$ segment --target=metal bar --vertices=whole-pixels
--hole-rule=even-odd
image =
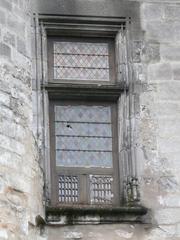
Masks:
[[[101,150],[82,150],[68,149],[56,149],[56,151],[67,151],[80,152],[111,152],[113,151],[105,150],[107,151]]]
[[[73,55],[82,56],[80,55],[85,56],[97,56],[102,57],[109,56],[109,53],[108,55],[104,54],[100,55],[96,54],[90,54],[80,53],[82,54],[76,53],[77,54],[73,53],[63,53],[53,52],[55,56],[56,55],[71,55],[69,56]]]
[[[105,70],[109,70],[109,68],[101,68],[87,67],[78,67],[64,66],[56,66],[58,65],[54,66],[54,68],[62,68],[75,69],[92,69]],[[90,80],[91,80],[91,79],[90,78]]]
[[[80,135],[82,136],[78,135],[56,135],[56,137],[68,137],[81,138],[81,137],[84,138],[111,138],[113,137],[107,136],[90,136]]]
[[[72,121],[60,121],[56,120],[55,122],[66,123],[81,123],[94,124],[111,124],[111,122],[86,122]]]

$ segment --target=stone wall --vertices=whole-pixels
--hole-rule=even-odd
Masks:
[[[155,229],[150,232],[151,239],[158,239],[162,236],[165,239],[177,239],[180,237],[179,233],[180,215],[180,177],[179,173],[180,145],[180,127],[179,123],[180,93],[180,61],[180,21],[179,17],[180,11],[180,3],[172,3],[172,1],[159,3],[155,1],[150,1],[147,3],[141,3],[141,25],[144,32],[144,42],[142,48],[142,59],[144,75],[143,82],[147,84],[147,90],[140,95],[139,131],[138,138],[143,154],[141,161],[143,165],[142,170],[142,197],[144,204],[152,209],[154,219],[157,225]]]
[[[127,1],[114,0],[88,1],[81,0],[67,1],[61,0],[57,7],[63,9],[61,13],[72,14],[72,9],[76,10],[75,14],[81,13],[92,15],[94,10],[104,15],[110,14],[111,16],[125,14],[132,17],[132,22],[133,78],[134,84],[132,93],[134,101],[132,118],[133,132],[133,149],[136,161],[140,183],[141,200],[142,204],[150,209],[148,219],[150,224],[125,224],[74,226],[45,226],[41,229],[37,226],[43,216],[43,201],[42,197],[43,185],[42,171],[40,167],[39,144],[38,140],[40,125],[37,115],[41,115],[39,97],[35,90],[33,95],[31,85],[33,72],[36,81],[36,66],[32,64],[32,60],[41,56],[32,55],[31,42],[35,35],[30,6],[32,2],[25,0],[0,0],[0,129],[0,239],[45,240],[72,240],[76,239],[89,240],[122,240],[126,239],[133,240],[180,240],[180,177],[178,173],[180,166],[180,123],[180,24],[180,2],[169,0],[156,1],[156,0]],[[43,0],[43,12],[46,7],[49,1]],[[54,7],[46,9],[53,11]],[[33,108],[35,115],[33,120]]]
[[[31,43],[31,21],[32,15],[30,11],[30,1],[24,0],[1,0],[0,3],[0,110],[0,199],[0,239],[23,239],[36,239],[30,235],[39,218],[37,216],[43,214],[42,199],[42,191],[43,185],[42,176],[42,172],[38,165],[39,158],[35,140],[32,133],[32,95],[31,84],[32,76]]]
[[[180,57],[180,21],[179,17],[180,13],[180,3],[173,1],[145,1],[133,1],[133,3],[138,2],[139,9],[136,7],[133,15],[136,22],[132,23],[132,31],[133,79],[134,83],[133,94],[134,103],[133,107],[132,124],[135,125],[133,132],[133,145],[140,183],[141,200],[142,204],[150,209],[148,218],[149,217],[150,224],[117,224],[100,226],[85,226],[47,227],[45,233],[48,237],[48,240],[57,239],[66,240],[64,239],[101,240],[122,240],[126,239],[135,240],[175,240],[180,239],[180,178],[179,174],[180,156],[179,150],[180,142],[180,127],[179,123],[180,95]],[[109,11],[106,9],[108,1],[103,1],[104,5],[104,13]],[[87,12],[90,14],[93,8],[88,8]],[[66,11],[65,4],[63,6],[65,13]],[[117,5],[117,0],[112,2]],[[82,1],[77,1],[78,5]],[[131,8],[129,12],[133,12]]]

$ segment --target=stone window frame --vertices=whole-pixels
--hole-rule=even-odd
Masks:
[[[132,153],[131,144],[130,113],[130,87],[132,79],[131,68],[131,52],[129,32],[131,19],[124,17],[114,17],[70,16],[39,15],[34,18],[35,25],[36,45],[36,67],[38,87],[40,94],[39,104],[42,104],[42,119],[43,124],[42,139],[42,144],[43,167],[45,174],[45,196],[46,218],[49,223],[55,222],[60,224],[73,223],[85,223],[88,215],[88,223],[93,223],[98,221],[99,223],[110,222],[119,222],[136,221],[141,222],[141,216],[147,212],[147,209],[141,206],[139,202],[138,179],[136,171],[136,163]],[[117,101],[118,105],[118,115],[119,123],[118,127],[119,137],[119,153],[121,161],[120,175],[121,179],[119,183],[120,191],[122,198],[120,207],[102,208],[91,208],[87,207],[81,208],[75,207],[71,208],[52,207],[50,201],[51,190],[50,163],[49,127],[49,112],[48,114],[49,99],[63,99],[67,97],[78,99],[77,88],[81,91],[81,96],[95,97],[102,100],[106,95],[106,99]],[[92,85],[90,89],[83,85],[50,83],[48,82],[47,45],[47,36],[72,36],[72,34],[75,36],[83,35],[84,37],[88,36],[99,37],[113,37],[115,41],[116,55],[117,83],[108,85]],[[94,219],[94,215],[98,216]]]

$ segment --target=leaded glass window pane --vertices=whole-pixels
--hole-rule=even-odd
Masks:
[[[108,43],[74,42],[54,42],[53,46],[54,64],[54,79],[73,80],[98,81],[109,81],[109,48]]]
[[[56,146],[56,166],[73,167],[97,167],[112,168],[112,134],[111,111],[111,106],[97,106],[75,105],[67,105],[65,106],[55,106],[55,124]]]

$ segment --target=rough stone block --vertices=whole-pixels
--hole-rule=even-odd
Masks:
[[[178,5],[171,5],[167,4],[163,7],[165,8],[164,14],[164,18],[167,20],[178,20],[178,21],[180,20],[179,15],[180,17],[180,6]]]
[[[171,22],[165,22],[155,21],[151,21],[148,19],[144,22],[144,26],[143,27],[146,34],[146,39],[148,39],[161,42],[164,43],[170,43],[175,40],[176,32],[175,32]]]
[[[0,57],[1,55],[9,58],[11,57],[11,48],[7,45],[1,42],[0,45]]]
[[[148,79],[151,80],[171,80],[172,78],[172,68],[170,64],[168,63],[160,63],[156,64],[150,64],[148,68]]]
[[[178,130],[180,126],[179,127],[180,109],[180,103],[176,101],[177,102],[163,101],[159,101],[161,102],[156,102],[155,106],[152,106],[153,109],[156,114],[156,116],[158,119],[158,124],[161,132],[164,132],[165,136],[167,132],[171,132],[173,133],[171,134],[175,134],[175,131],[178,131],[177,134],[179,134],[179,131]],[[170,131],[168,131],[168,128],[172,130]],[[164,122],[164,126],[163,124]]]
[[[25,32],[26,26],[25,28],[25,23],[24,21],[20,21],[17,17],[16,15],[10,14],[7,17],[7,24],[8,28],[14,32],[14,33],[18,33],[18,36],[25,37]]]
[[[161,224],[172,224],[179,223],[180,221],[180,208],[164,208],[166,209],[162,209],[158,210],[155,214],[155,217],[158,223]]]
[[[7,230],[5,229],[0,229],[0,239],[4,240],[7,239],[8,239],[8,237]]]
[[[0,158],[1,166],[8,167],[15,170],[15,171],[19,171],[20,169],[21,164],[22,162],[22,158],[17,154],[11,152],[6,149],[0,148]]]
[[[158,181],[159,192],[160,191],[162,193],[179,193],[179,185],[175,176],[162,176]]]
[[[26,55],[27,50],[26,52],[26,46],[25,41],[24,41],[18,37],[17,40],[17,49],[21,54]]]
[[[168,61],[180,61],[180,45],[164,44],[162,44],[160,48],[160,52],[161,56],[162,59]]]
[[[180,136],[180,125],[179,123],[180,119],[174,118],[161,118],[157,120],[159,121],[158,122],[157,135],[160,136],[161,139],[173,139],[171,138],[176,137]],[[167,112],[165,108],[166,104],[164,102],[164,106],[163,107],[167,114]],[[174,117],[176,116],[175,112],[174,114]],[[171,103],[170,106],[172,105],[173,106]],[[180,104],[179,107],[180,109]]]
[[[3,92],[0,92],[0,103],[6,106],[9,106],[10,102],[10,96],[7,94]]]
[[[8,150],[9,151],[15,152],[16,153],[20,155],[24,155],[25,153],[25,146],[21,143],[13,139],[8,137],[1,134],[0,135],[0,147],[1,147]]]
[[[176,151],[178,152],[168,153],[161,153],[159,154],[161,158],[167,159],[165,160],[168,161],[170,166],[172,167],[174,172],[176,175],[176,177],[178,172],[179,174],[180,164],[180,150]]]
[[[11,119],[12,119],[13,115],[13,114],[12,110],[5,106],[1,106],[1,116],[2,120]]]
[[[174,22],[173,26],[175,35],[175,41],[178,45],[180,42],[180,21],[178,22]]]
[[[170,100],[179,101],[180,99],[180,82],[178,81],[175,81],[171,82],[166,82],[158,83],[156,86],[157,90],[158,91],[154,94],[157,99],[161,100],[165,100],[170,101]]]
[[[5,22],[5,13],[4,12],[0,10],[0,24],[4,24]]]
[[[134,231],[133,227],[131,230],[129,228],[128,230],[126,229],[127,230],[123,229],[115,230],[115,232],[119,238],[126,239],[131,239],[134,233],[133,231]]]
[[[178,225],[177,223],[176,230],[176,236],[179,237],[180,237],[180,222]]]
[[[83,238],[83,234],[80,232],[68,231],[70,232],[65,232],[64,236],[65,234],[64,238],[67,239],[71,239],[69,240],[73,239],[75,240],[76,239],[82,239]]]
[[[142,239],[144,240],[161,240],[159,239],[166,240],[175,240],[174,235],[176,230],[174,225],[160,225],[160,226],[156,228],[151,230],[148,236],[146,234],[145,238]]]
[[[143,61],[150,63],[152,63],[159,62],[160,60],[160,44],[158,43],[148,42],[143,49],[142,53],[143,55],[142,57]]]
[[[176,80],[180,80],[180,64],[173,64],[172,69],[173,67],[173,79]]]
[[[8,32],[4,34],[3,41],[8,44],[14,46],[15,46],[15,38],[14,34]]]
[[[160,205],[164,207],[175,207],[180,208],[180,195],[176,194],[170,194],[163,196],[159,196],[158,200],[159,198],[159,201]]]
[[[5,188],[6,186],[5,181],[2,174],[1,176],[0,174],[0,194],[4,193]],[[0,205],[1,207],[1,203]]]
[[[180,142],[180,136],[174,135],[176,136],[171,135],[169,138],[165,137],[166,138],[159,138],[158,140],[158,144],[159,148],[157,149],[161,152],[165,152],[163,153],[170,152],[177,152],[179,150]]]
[[[5,8],[7,10],[12,10],[12,5],[11,1],[4,0],[0,0],[0,7]]]
[[[142,18],[152,20],[159,20],[163,18],[164,14],[164,8],[163,4],[159,4],[155,3],[156,4],[150,3],[145,3],[143,4],[142,5],[141,10],[141,14]]]
[[[134,41],[133,44],[133,62],[137,63],[141,62],[142,48],[142,42],[140,41]]]

